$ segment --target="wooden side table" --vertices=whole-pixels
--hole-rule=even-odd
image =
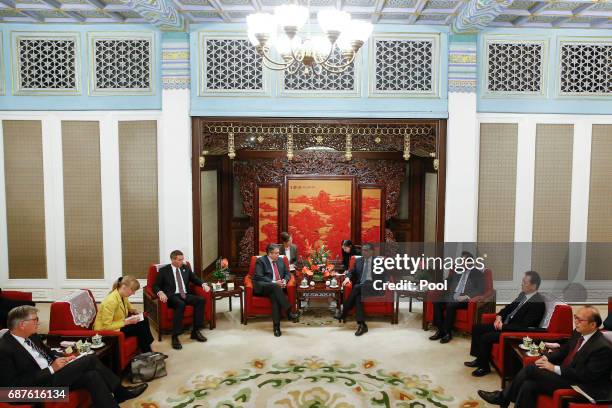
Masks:
[[[511,337],[505,339],[504,362],[503,372],[501,374],[501,386],[503,390],[507,382],[512,380],[521,369],[533,363],[542,356],[531,356],[526,353],[529,353],[518,346],[522,343],[522,338],[517,338]]]
[[[428,323],[426,319],[427,311],[427,291],[395,291],[395,299],[394,318],[394,322],[397,324],[399,321],[399,306],[400,298],[409,298],[409,312],[412,312],[412,305],[413,299],[421,300],[423,304],[422,321],[422,326],[423,330],[428,330]]]
[[[212,291],[212,300],[213,298],[212,307],[212,320],[210,323],[210,329],[212,330],[216,328],[216,302],[221,299],[228,298],[229,302],[229,310],[232,311],[232,298],[236,298],[236,297],[240,299],[240,322],[243,323],[244,319],[244,301],[243,296],[244,290],[242,286],[238,286],[235,282],[234,290],[229,290],[225,289],[217,291]]]
[[[103,336],[102,342],[105,343],[103,347],[92,350],[102,363],[118,375],[121,372],[119,362],[118,340],[116,336]],[[73,341],[77,342],[79,340],[83,341],[86,340],[91,342],[91,337],[83,336],[73,336],[51,335],[47,335],[46,343],[48,347],[59,348],[62,341]]]

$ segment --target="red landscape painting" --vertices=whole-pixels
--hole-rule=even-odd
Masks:
[[[373,243],[377,243],[381,241],[381,203],[382,191],[378,188],[361,189],[361,242],[364,243],[368,242]]]
[[[266,253],[266,248],[269,243],[277,243],[278,239],[278,188],[274,187],[260,187],[258,190],[258,245],[259,256]]]
[[[308,248],[317,248],[324,244],[330,249],[332,259],[340,259],[340,244],[343,239],[350,239],[351,233],[352,180],[332,180],[300,179],[288,181],[288,220],[289,232],[292,236],[293,243],[297,245],[299,253],[305,259],[308,255]]]

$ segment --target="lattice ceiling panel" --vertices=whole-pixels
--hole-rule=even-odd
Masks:
[[[0,0],[0,22],[77,23],[144,23],[153,18],[157,26],[164,18],[155,19],[155,11],[149,9],[142,14],[129,7],[127,0]],[[612,0],[579,0],[561,1],[557,0],[535,1],[515,0],[497,14],[487,26],[496,27],[588,28],[612,28]],[[383,24],[409,24],[450,25],[469,3],[479,0],[310,0],[311,7],[315,12],[320,8],[334,6],[350,12],[357,18]],[[270,11],[279,4],[285,4],[289,0],[136,0],[129,3],[148,3],[152,1],[160,16],[176,15],[185,22],[183,29],[188,23],[211,22],[244,22],[246,15],[256,11]],[[299,0],[300,3],[306,4],[308,0]],[[496,0],[484,0],[485,3]]]

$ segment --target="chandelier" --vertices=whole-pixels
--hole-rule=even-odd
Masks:
[[[292,75],[301,70],[306,75],[320,75],[324,70],[333,73],[340,73],[348,69],[355,59],[358,52],[370,36],[372,31],[372,24],[366,21],[352,20],[348,12],[328,8],[320,10],[316,16],[323,35],[311,36],[309,23],[307,35],[303,38],[299,35],[299,30],[308,22],[310,15],[310,8],[294,4],[276,6],[274,14],[266,13],[257,13],[247,16],[248,37],[251,43],[262,58],[263,65],[272,70],[285,70]],[[276,54],[282,61],[276,60],[270,55],[273,48]]]

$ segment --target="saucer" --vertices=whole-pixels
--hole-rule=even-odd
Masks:
[[[329,287],[333,289],[337,288],[340,286],[338,285],[330,285]]]
[[[309,288],[311,286],[307,285],[300,285],[300,288],[305,289],[305,288]]]
[[[520,345],[519,343],[519,347],[523,350],[529,351],[530,349],[530,347],[528,347],[521,343]]]
[[[104,344],[103,342],[98,345],[97,346],[92,344],[90,347],[92,349],[96,349],[101,348],[105,346],[105,342]]]

